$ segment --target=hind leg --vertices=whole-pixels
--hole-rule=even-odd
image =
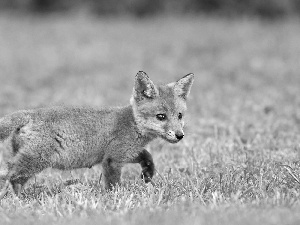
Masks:
[[[23,152],[22,153],[18,153],[9,163],[8,161],[8,171],[7,180],[9,180],[12,185],[14,191],[18,196],[19,194],[21,189],[26,182],[35,174],[40,172],[44,169],[48,167],[48,163],[37,155],[27,154],[29,153]]]
[[[9,175],[7,175],[3,180],[3,184],[1,185],[0,200],[6,195],[8,191],[10,186],[13,188],[14,193],[18,196],[20,195],[20,190],[21,192],[22,187],[26,182],[29,179],[26,179],[20,180],[16,182],[14,181],[10,181],[9,178],[7,179],[6,177],[9,177]]]

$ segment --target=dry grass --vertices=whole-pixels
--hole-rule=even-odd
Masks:
[[[195,72],[196,78],[189,104],[189,118],[186,138],[175,146],[158,140],[149,145],[158,171],[154,179],[155,186],[145,184],[139,179],[140,167],[130,165],[124,169],[122,185],[112,192],[106,194],[101,187],[101,167],[66,172],[47,170],[30,181],[26,186],[21,200],[10,195],[1,201],[0,214],[0,224],[29,224],[193,224],[299,224],[300,218],[299,154],[300,148],[300,83],[299,44],[300,28],[297,21],[281,21],[270,23],[250,19],[230,20],[211,18],[163,18],[141,21],[110,19],[100,19],[77,15],[61,16],[55,15],[42,18],[1,14],[0,19],[0,116],[18,109],[58,104],[103,106],[128,104],[135,73],[140,70],[146,71],[155,82],[170,82],[190,72]]]

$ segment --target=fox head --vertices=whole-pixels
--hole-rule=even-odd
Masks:
[[[135,78],[135,83],[132,96],[130,102],[133,108],[134,116],[139,130],[144,134],[149,134],[160,137],[171,143],[176,143],[184,137],[184,132],[183,132],[185,112],[187,108],[186,103],[194,78],[194,74],[189,74],[175,82],[164,85],[159,85],[157,86],[153,83],[145,72],[139,71]]]

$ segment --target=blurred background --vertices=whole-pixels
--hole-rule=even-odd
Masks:
[[[300,10],[300,0],[244,0],[188,0],[185,1],[181,0],[120,0],[122,1],[114,0],[110,1],[106,0],[0,0],[1,8],[26,12],[37,12],[41,13],[76,10],[84,8],[92,13],[99,15],[130,15],[140,17],[150,16],[160,14],[208,14],[232,16],[241,15],[255,15],[266,18],[274,18],[294,14],[299,14]]]

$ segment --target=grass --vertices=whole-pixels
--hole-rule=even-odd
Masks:
[[[161,18],[137,21],[131,19],[97,18],[79,15],[55,15],[44,17],[0,14],[0,116],[18,109],[32,108],[58,104],[99,106],[128,104],[136,71],[145,70],[155,82],[171,82],[190,72],[194,72],[196,77],[190,99],[186,135],[182,142],[173,145],[157,139],[149,147],[156,164],[157,172],[153,180],[155,185],[145,184],[139,179],[140,169],[137,165],[130,165],[124,168],[121,185],[107,194],[101,185],[101,167],[68,171],[46,170],[28,182],[19,200],[10,194],[0,202],[0,224],[201,224],[299,224],[300,194],[299,158],[300,144],[300,83],[299,44],[300,28],[296,20],[265,22],[253,19],[183,18]],[[3,144],[0,151],[6,152]]]

